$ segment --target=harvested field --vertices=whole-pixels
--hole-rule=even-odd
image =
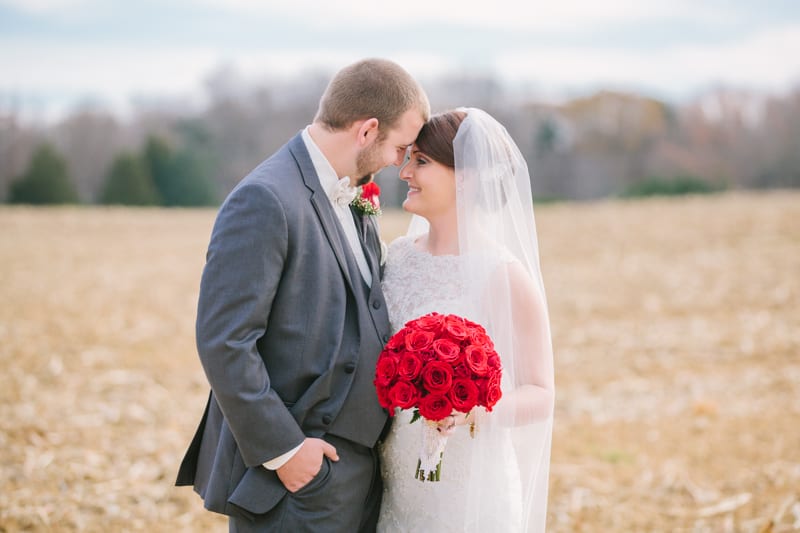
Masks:
[[[800,529],[800,192],[732,193],[718,196],[537,206],[537,220],[555,344],[557,395],[552,463],[549,532],[707,531],[778,532]],[[198,285],[214,210],[64,208],[42,209],[1,207],[0,212],[0,498],[0,531],[227,531],[226,519],[206,512],[191,489],[172,487],[177,467],[202,411],[208,387],[194,348],[194,318]],[[381,221],[387,241],[403,231],[407,218],[401,213],[386,213]]]

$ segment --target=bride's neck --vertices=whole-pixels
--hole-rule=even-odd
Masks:
[[[433,255],[458,255],[459,251],[458,240],[458,229],[455,220],[439,219],[437,220],[429,220],[429,231],[424,246],[429,253]]]

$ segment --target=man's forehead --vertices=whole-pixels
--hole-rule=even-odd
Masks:
[[[424,124],[423,118],[417,113],[409,111],[402,117],[398,123],[396,128],[392,129],[395,134],[395,138],[398,145],[407,147],[413,144],[420,130]]]

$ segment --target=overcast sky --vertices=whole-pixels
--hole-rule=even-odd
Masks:
[[[524,83],[532,92],[551,98],[581,94],[600,88],[634,90],[676,102],[717,84],[775,92],[800,85],[800,0],[664,0],[558,0],[554,2],[495,0],[407,0],[403,2],[333,0],[0,0],[0,109],[13,105],[30,115],[46,117],[78,103],[92,102],[122,111],[133,99],[176,98],[187,101],[201,101],[204,79],[223,64],[232,67],[246,80],[258,81],[320,69],[332,71],[361,57],[380,56],[397,60],[422,81],[447,72],[489,74],[511,84]]]

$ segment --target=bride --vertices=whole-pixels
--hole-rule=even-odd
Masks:
[[[492,339],[503,364],[502,397],[491,413],[478,408],[466,415],[458,412],[438,423],[438,430],[447,436],[439,482],[421,482],[414,477],[420,443],[422,421],[410,424],[411,410],[399,411],[381,450],[385,489],[378,530],[386,532],[544,531],[547,505],[548,475],[554,399],[553,360],[547,310],[540,269],[529,174],[524,159],[503,126],[482,110],[470,108],[447,112],[432,117],[422,129],[399,176],[410,188],[402,207],[414,215],[407,234],[390,244],[383,282],[393,333],[408,321],[433,311],[445,314],[457,314],[483,325]]]

